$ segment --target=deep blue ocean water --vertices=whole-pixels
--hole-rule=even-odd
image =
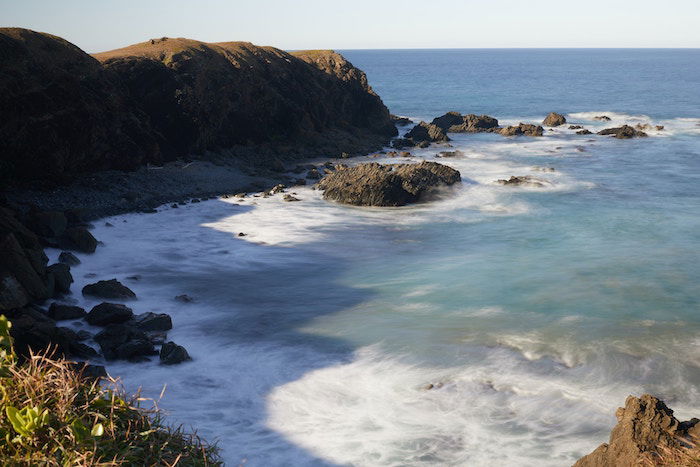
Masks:
[[[364,71],[393,114],[428,120],[451,110],[495,116],[504,124],[541,121],[550,110],[565,114],[568,122],[538,138],[452,133],[450,145],[414,150],[410,161],[436,160],[459,169],[464,182],[429,203],[398,209],[356,208],[327,203],[310,187],[294,188],[302,203],[284,203],[280,197],[212,200],[150,215],[132,214],[108,220],[114,227],[95,226],[95,234],[106,246],[73,270],[78,287],[92,280],[87,274],[122,278],[139,294],[136,310],[170,312],[176,325],[169,338],[187,347],[195,360],[173,369],[155,363],[108,365],[109,371],[155,398],[167,383],[166,396],[160,403],[176,421],[195,426],[203,436],[219,440],[228,465],[344,465],[377,466],[434,465],[567,466],[608,438],[615,411],[629,394],[651,392],[663,398],[683,419],[700,413],[700,50],[421,50],[417,51],[343,51],[344,55]],[[649,137],[629,140],[575,134],[569,123],[595,130],[625,124],[650,125]],[[542,179],[543,187],[507,187],[496,180],[525,174]],[[463,151],[459,158],[435,158],[446,149]],[[188,305],[172,300],[183,292],[196,299]],[[384,155],[357,160],[397,161]],[[598,115],[610,116],[610,123],[592,119]]]

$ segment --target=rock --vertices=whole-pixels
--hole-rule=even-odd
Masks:
[[[62,263],[66,264],[70,266],[75,266],[80,264],[81,262],[73,253],[66,251],[62,251],[64,252],[61,252],[58,259],[60,263]]]
[[[29,298],[25,290],[16,278],[8,273],[4,272],[0,272],[0,311],[10,310],[23,307],[29,303]]]
[[[87,313],[83,308],[77,306],[73,306],[55,303],[52,303],[49,308],[48,315],[51,319],[56,320],[62,320],[77,319],[85,317]]]
[[[136,315],[131,323],[140,330],[145,331],[166,331],[172,329],[172,321],[170,316],[164,313],[157,314],[150,312]]]
[[[419,164],[391,164],[383,165],[376,163],[368,163],[337,171],[324,177],[318,184],[319,188],[324,191],[323,198],[346,204],[366,206],[399,206],[418,201],[424,196],[441,186],[454,184],[461,180],[459,172],[447,166],[433,162],[424,161]]]
[[[673,412],[661,401],[652,395],[646,394],[638,398],[633,396],[628,397],[623,408],[618,408],[616,415],[618,423],[612,430],[609,441],[601,445],[591,453],[575,462],[574,467],[615,467],[645,465],[661,465],[653,461],[664,457],[668,450],[682,452],[691,446],[682,439],[697,426],[698,418],[687,422],[680,422],[674,417]],[[696,465],[694,464],[675,463],[672,465]]]
[[[69,247],[77,251],[88,253],[94,253],[97,246],[97,241],[87,228],[80,226],[76,227],[72,227],[65,230],[65,238]]]
[[[14,235],[11,233],[0,239],[0,272],[4,273],[6,278],[10,274],[22,287],[29,299],[40,301],[50,297],[48,282],[37,271],[37,264],[31,260],[31,251],[44,254],[38,250],[24,250]],[[10,279],[8,285],[14,284]]]
[[[285,194],[283,197],[283,200],[287,202],[294,202],[301,201],[300,199],[293,196],[289,194]]]
[[[601,116],[597,116],[593,117],[594,120],[603,121],[611,121],[610,117],[603,115]]]
[[[175,297],[175,300],[184,303],[189,303],[194,302],[194,298],[193,298],[186,294],[182,294]],[[239,232],[238,236],[245,236],[245,234]]]
[[[286,187],[285,185],[281,184],[277,184],[266,192],[269,195],[273,195],[279,193],[283,193]]]
[[[15,348],[18,354],[25,357],[29,355],[30,350],[36,353],[44,352],[51,347],[60,355],[67,356],[71,355],[83,358],[93,358],[98,355],[92,348],[81,343],[76,333],[70,329],[56,326],[55,322],[42,313],[30,308],[24,308],[7,313],[12,323],[11,334],[14,339]]]
[[[664,130],[665,127],[662,125],[656,125],[655,127],[657,131],[660,131]]]
[[[543,127],[531,124],[520,123],[519,125],[515,126],[510,126],[503,128],[498,131],[501,135],[506,136],[516,136],[520,135],[531,136],[543,136]]]
[[[108,360],[123,359],[128,360],[158,354],[145,332],[124,324],[110,324],[93,338],[100,347],[104,356]]]
[[[449,139],[442,129],[436,125],[425,123],[427,122],[421,122],[412,128],[409,132],[405,134],[405,138],[410,140],[415,144],[422,142],[440,142],[449,141]]]
[[[78,330],[76,334],[79,341],[82,341],[90,339],[94,336],[89,332],[85,330]]]
[[[323,177],[322,176],[318,170],[317,168],[313,168],[309,170],[306,176],[306,178],[311,179],[320,179]]]
[[[63,263],[57,263],[47,267],[47,273],[54,276],[55,291],[59,293],[70,293],[70,286],[74,281],[70,271],[70,266]]]
[[[553,112],[552,112],[547,115],[542,124],[545,126],[554,127],[562,125],[566,123],[566,119],[563,115]]]
[[[457,112],[449,112],[441,116],[436,118],[431,122],[446,132],[461,133],[493,132],[497,130],[499,125],[498,120],[487,115],[478,116],[474,114],[468,114],[463,116]]]
[[[91,310],[85,317],[85,319],[90,325],[103,326],[114,324],[124,323],[133,319],[134,315],[132,309],[122,304],[117,304],[104,302],[95,306]]]
[[[568,128],[568,129],[573,130],[579,129],[583,129],[584,128],[580,125],[570,125]]]
[[[450,128],[454,126],[457,127],[464,123],[464,119],[462,115],[458,112],[454,111],[450,111],[443,115],[435,118],[432,120],[431,124],[439,127],[445,132],[450,131]]]
[[[556,171],[555,168],[551,167],[544,167],[536,166],[532,168],[533,170],[541,172],[554,172]]]
[[[605,129],[596,133],[599,135],[613,135],[617,138],[622,139],[627,139],[635,137],[647,137],[648,135],[644,132],[627,125],[622,125],[624,126],[618,127]]]
[[[167,342],[162,345],[160,352],[160,363],[167,365],[178,364],[185,361],[192,360],[185,348],[172,342]]]
[[[412,124],[413,122],[412,120],[406,117],[402,117],[391,114],[390,117],[391,121],[396,125],[402,126],[406,126]]]
[[[457,150],[453,151],[443,151],[439,153],[436,157],[450,158],[459,157],[463,157],[464,155],[465,154],[461,151]]]
[[[540,179],[530,176],[511,176],[508,180],[500,179],[495,182],[502,185],[513,186],[521,186],[540,187],[544,187],[548,182],[542,179]]]
[[[589,135],[593,133],[587,129],[583,129],[575,132],[577,133],[575,134],[582,135]]]
[[[103,280],[85,286],[82,290],[82,295],[111,299],[132,299],[136,298],[135,293],[115,279]]]
[[[46,212],[37,212],[31,213],[28,219],[28,226],[38,235],[43,237],[58,238],[65,232],[68,222],[66,217],[63,212],[53,211],[48,211]]]

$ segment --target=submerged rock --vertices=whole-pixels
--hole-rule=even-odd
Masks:
[[[99,326],[106,326],[106,325],[123,323],[129,321],[134,317],[132,309],[122,304],[117,304],[104,302],[93,307],[89,313],[85,316],[85,319],[89,324]]]
[[[593,117],[594,120],[601,121],[611,121],[611,118],[605,115],[601,115],[603,116],[597,116]]]
[[[101,298],[114,299],[132,299],[136,298],[135,293],[115,279],[103,280],[96,283],[86,285],[82,290],[83,295],[93,296]]]
[[[605,129],[596,133],[599,135],[613,135],[617,138],[622,139],[627,139],[635,137],[647,137],[648,135],[644,132],[636,129],[628,125],[624,125],[619,127]]]
[[[52,319],[57,320],[61,320],[76,319],[85,317],[87,313],[82,307],[53,303],[49,306],[48,315]]]
[[[500,179],[495,182],[502,185],[513,186],[522,186],[539,187],[543,187],[549,183],[545,180],[530,176],[511,176],[508,180]]]
[[[686,463],[679,461],[672,464],[658,464],[654,461],[662,459],[674,451],[682,457],[685,450],[686,454],[691,445],[686,437],[690,435],[698,436],[698,418],[687,422],[680,422],[674,417],[673,412],[662,401],[646,393],[639,398],[632,396],[628,397],[623,408],[618,408],[616,415],[618,423],[612,430],[609,441],[601,445],[591,453],[578,460],[573,467],[615,467],[645,465],[697,465],[693,463]]]
[[[182,346],[178,345],[173,342],[167,342],[162,345],[160,352],[160,360],[162,364],[169,365],[181,363],[191,359],[186,349]]]
[[[583,126],[579,125],[569,125],[568,129],[572,130],[583,129]]]
[[[135,316],[132,322],[134,326],[144,331],[167,331],[173,328],[171,318],[168,314],[162,313],[157,313],[147,312]]]
[[[587,129],[583,129],[576,131],[576,134],[581,135],[588,135],[593,134],[592,132]]]
[[[517,136],[521,135],[530,136],[543,136],[543,127],[541,126],[530,124],[521,123],[516,126],[510,126],[503,128],[498,131],[501,135],[506,136]]]
[[[554,112],[550,112],[544,120],[542,124],[545,126],[554,127],[562,125],[566,123],[566,118],[562,115]]]
[[[447,166],[433,162],[424,161],[419,164],[388,164],[368,163],[349,168],[341,169],[323,178],[318,185],[320,189],[324,191],[323,198],[346,204],[365,206],[399,206],[418,201],[428,193],[443,185],[451,185],[461,180],[459,172]]]

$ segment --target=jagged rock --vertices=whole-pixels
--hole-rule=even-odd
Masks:
[[[66,251],[62,251],[64,252],[61,252],[58,259],[60,263],[68,264],[70,266],[75,266],[80,264],[81,262],[73,253]]]
[[[87,313],[83,308],[76,306],[66,305],[64,304],[52,303],[48,310],[48,315],[51,319],[56,320],[62,320],[77,319],[85,317]]]
[[[35,212],[31,214],[28,219],[28,226],[37,234],[43,237],[59,238],[64,233],[67,227],[68,223],[67,219],[63,212],[53,211],[49,211],[45,212]]]
[[[605,129],[596,133],[599,135],[613,135],[617,138],[622,139],[627,139],[635,137],[647,137],[648,135],[644,132],[636,129],[628,125],[624,125],[619,127]]]
[[[11,334],[14,340],[15,348],[19,355],[28,356],[30,350],[34,352],[43,352],[52,347],[61,355],[68,356],[72,355],[82,358],[94,358],[97,354],[93,349],[80,342],[75,332],[67,328],[57,327],[54,321],[42,313],[31,308],[24,308],[8,312],[8,317],[12,322]]]
[[[64,237],[66,241],[67,246],[74,250],[86,253],[94,253],[97,246],[97,241],[87,228],[80,226],[76,227],[71,227],[66,229]]]
[[[697,426],[698,419],[694,419],[688,422],[679,422],[673,415],[673,411],[657,398],[646,393],[639,398],[632,396],[628,397],[623,408],[618,408],[616,415],[618,422],[611,432],[609,442],[601,445],[591,453],[575,462],[574,467],[618,467],[644,465],[657,465],[652,461],[660,459],[661,449],[665,448],[676,449],[684,449],[685,444],[682,438]]]
[[[117,304],[104,302],[93,307],[89,313],[85,316],[85,319],[90,325],[103,326],[114,324],[124,323],[131,320],[134,317],[132,309],[122,304]]]
[[[160,362],[167,365],[178,364],[191,359],[191,358],[185,348],[172,342],[167,342],[162,345],[160,352]]]
[[[563,115],[553,112],[552,112],[547,115],[542,124],[545,126],[554,127],[562,125],[566,123],[566,119]]]
[[[504,136],[516,136],[520,135],[531,136],[543,136],[543,129],[541,126],[530,124],[521,123],[516,126],[508,126],[497,131]]]
[[[435,118],[431,123],[441,128],[446,132],[462,133],[494,132],[499,126],[498,120],[487,115],[478,116],[474,114],[461,115],[457,112],[448,112],[442,116]]]
[[[576,131],[576,134],[581,135],[588,135],[593,134],[592,132],[587,129],[583,129]]]
[[[93,337],[100,347],[106,360],[124,359],[126,360],[158,354],[145,332],[124,324],[111,324]]]
[[[318,170],[318,169],[314,167],[307,172],[306,178],[312,179],[316,179],[317,180],[322,178],[322,176]]]
[[[157,314],[151,312],[147,312],[135,316],[132,321],[132,324],[139,329],[145,331],[166,331],[172,329],[172,322],[171,318],[168,314],[162,313]]]
[[[567,128],[571,130],[583,129],[583,126],[579,125],[571,125]]]
[[[611,121],[611,118],[607,116],[603,115],[601,116],[597,116],[593,117],[594,120],[603,121]]]
[[[282,199],[286,202],[294,202],[301,201],[300,199],[293,196],[289,194],[285,194]]]
[[[82,295],[111,299],[132,299],[136,298],[135,293],[115,279],[109,280],[102,280],[95,283],[86,285],[82,290]]]
[[[392,139],[391,146],[396,149],[401,149],[409,147],[413,147],[415,145],[413,141],[411,139],[405,138],[397,138],[393,140]]]
[[[502,185],[513,186],[522,186],[539,187],[543,187],[548,184],[545,180],[530,176],[511,176],[508,180],[500,179],[495,182]]]
[[[404,135],[406,139],[410,139],[415,144],[422,142],[440,142],[449,141],[449,139],[442,129],[436,125],[430,124],[422,121],[417,125],[412,128],[409,132]]]
[[[367,206],[399,206],[418,201],[421,197],[443,185],[451,185],[461,180],[459,172],[447,166],[433,162],[425,161],[419,164],[388,164],[368,163],[337,171],[324,177],[318,184],[319,188],[324,191],[323,198],[347,204]]]
[[[47,267],[47,273],[53,276],[55,287],[55,291],[59,293],[66,293],[70,292],[70,286],[73,282],[73,278],[70,272],[70,266],[63,263],[57,263]]]

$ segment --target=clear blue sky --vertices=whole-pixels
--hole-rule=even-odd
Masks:
[[[186,37],[210,42],[240,40],[287,49],[324,48],[346,49],[371,48],[562,47],[700,47],[700,0],[492,0],[347,0],[339,2],[331,0],[191,0],[187,1],[175,0],[0,0],[0,26],[19,26],[61,36],[89,52],[103,51],[161,36]]]

